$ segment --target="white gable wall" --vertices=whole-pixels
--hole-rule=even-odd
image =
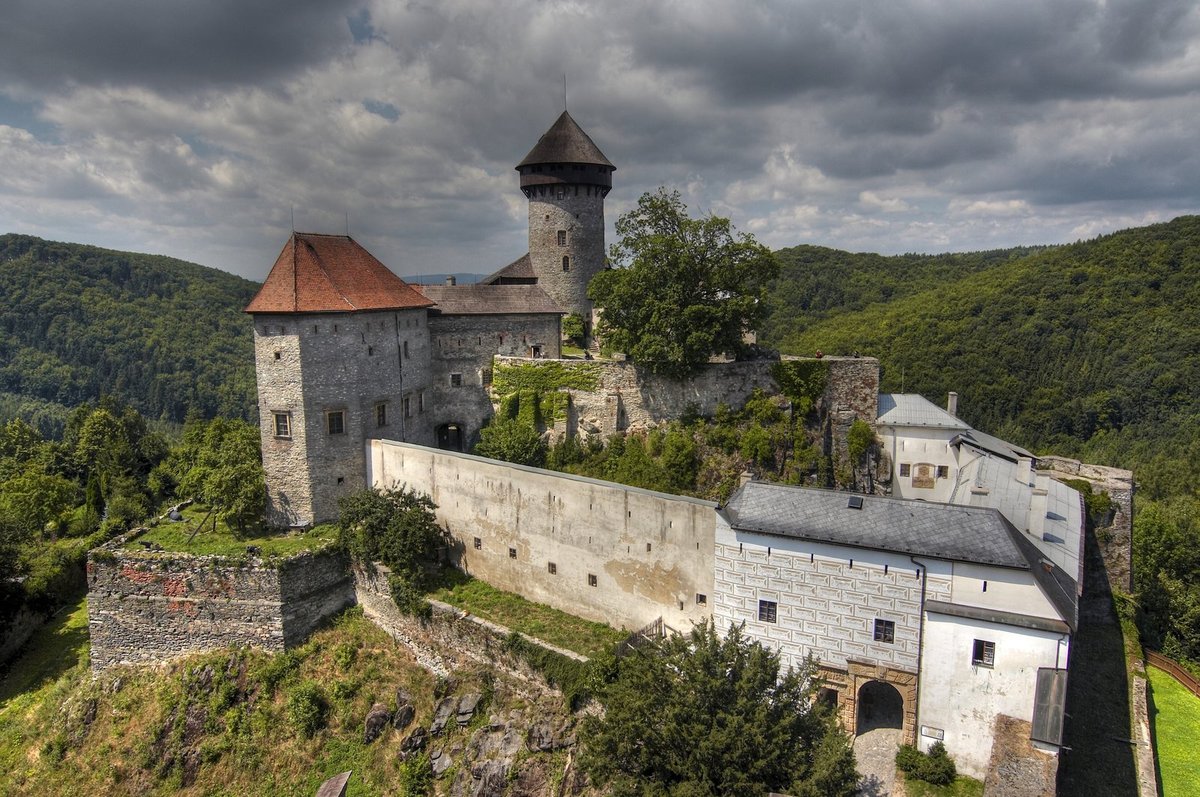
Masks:
[[[894,427],[881,425],[878,430],[885,449],[891,456],[893,464],[892,495],[899,498],[922,499],[930,502],[949,503],[958,469],[957,452],[948,442],[961,430],[932,427]],[[932,487],[918,486],[923,483],[918,477],[921,466],[932,467]],[[948,474],[946,478],[936,478],[938,465],[946,467]],[[901,465],[908,465],[910,470],[909,476],[900,476]]]
[[[1061,620],[1056,609],[1028,571],[959,562],[954,564],[952,584],[952,602],[963,605],[994,609],[1056,620]]]

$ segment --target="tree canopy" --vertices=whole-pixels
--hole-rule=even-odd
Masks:
[[[680,378],[696,371],[715,354],[743,354],[745,333],[754,329],[764,316],[763,293],[768,282],[776,276],[778,266],[772,253],[747,234],[737,234],[728,219],[711,215],[696,219],[690,218],[678,192],[659,191],[642,195],[634,209],[622,215],[616,222],[617,241],[610,249],[610,260],[619,267],[596,274],[589,286],[589,296],[602,307],[601,332],[607,346],[624,352],[652,371]]]
[[[853,795],[857,777],[852,749],[830,715],[814,704],[814,663],[799,672],[790,669],[780,677],[780,654],[746,638],[740,626],[733,626],[723,638],[709,622],[694,627],[689,635],[669,637],[660,647],[644,646],[617,660],[611,681],[602,694],[605,715],[586,719],[582,730],[583,764],[596,783],[609,783],[616,797],[716,797],[720,795],[762,795],[775,790],[803,797]]]

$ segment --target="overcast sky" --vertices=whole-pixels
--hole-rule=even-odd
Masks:
[[[349,231],[399,274],[495,270],[526,251],[526,209],[513,168],[562,110],[565,73],[570,112],[617,167],[607,205],[608,225],[643,193],[663,184],[680,190],[692,212],[721,214],[774,248],[803,243],[882,253],[955,251],[1066,242],[1200,210],[1200,10],[1194,0],[986,0],[595,2],[512,0],[104,0],[6,0],[0,32],[0,231],[176,256],[262,280],[292,228],[325,233]]]

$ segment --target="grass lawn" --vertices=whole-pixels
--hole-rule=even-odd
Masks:
[[[193,505],[181,510],[184,520],[180,522],[165,521],[124,545],[126,550],[143,550],[142,542],[154,543],[165,551],[198,555],[218,555],[238,558],[246,557],[246,546],[257,546],[264,557],[276,556],[285,557],[304,551],[322,548],[335,538],[335,528],[331,525],[317,526],[307,531],[279,533],[264,529],[248,531],[239,535],[223,523],[218,523],[214,533],[211,516],[204,524],[204,529],[192,536],[198,525],[205,520],[208,509],[202,506]]]
[[[916,779],[905,778],[905,787],[908,797],[982,797],[984,788],[983,782],[966,776],[958,776],[954,782],[946,786],[938,786]]]
[[[1151,687],[1151,720],[1162,797],[1189,797],[1200,793],[1200,700],[1168,674],[1150,665],[1147,669]]]
[[[499,590],[481,581],[460,576],[456,578],[451,574],[451,583],[433,592],[430,597],[458,607],[478,616],[524,634],[589,657],[597,655],[629,635],[604,624],[585,620],[541,604],[534,603],[514,594]]]

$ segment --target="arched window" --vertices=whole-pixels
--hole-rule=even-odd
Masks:
[[[570,270],[570,260],[569,256],[564,255],[562,259],[562,269],[565,273]]]

